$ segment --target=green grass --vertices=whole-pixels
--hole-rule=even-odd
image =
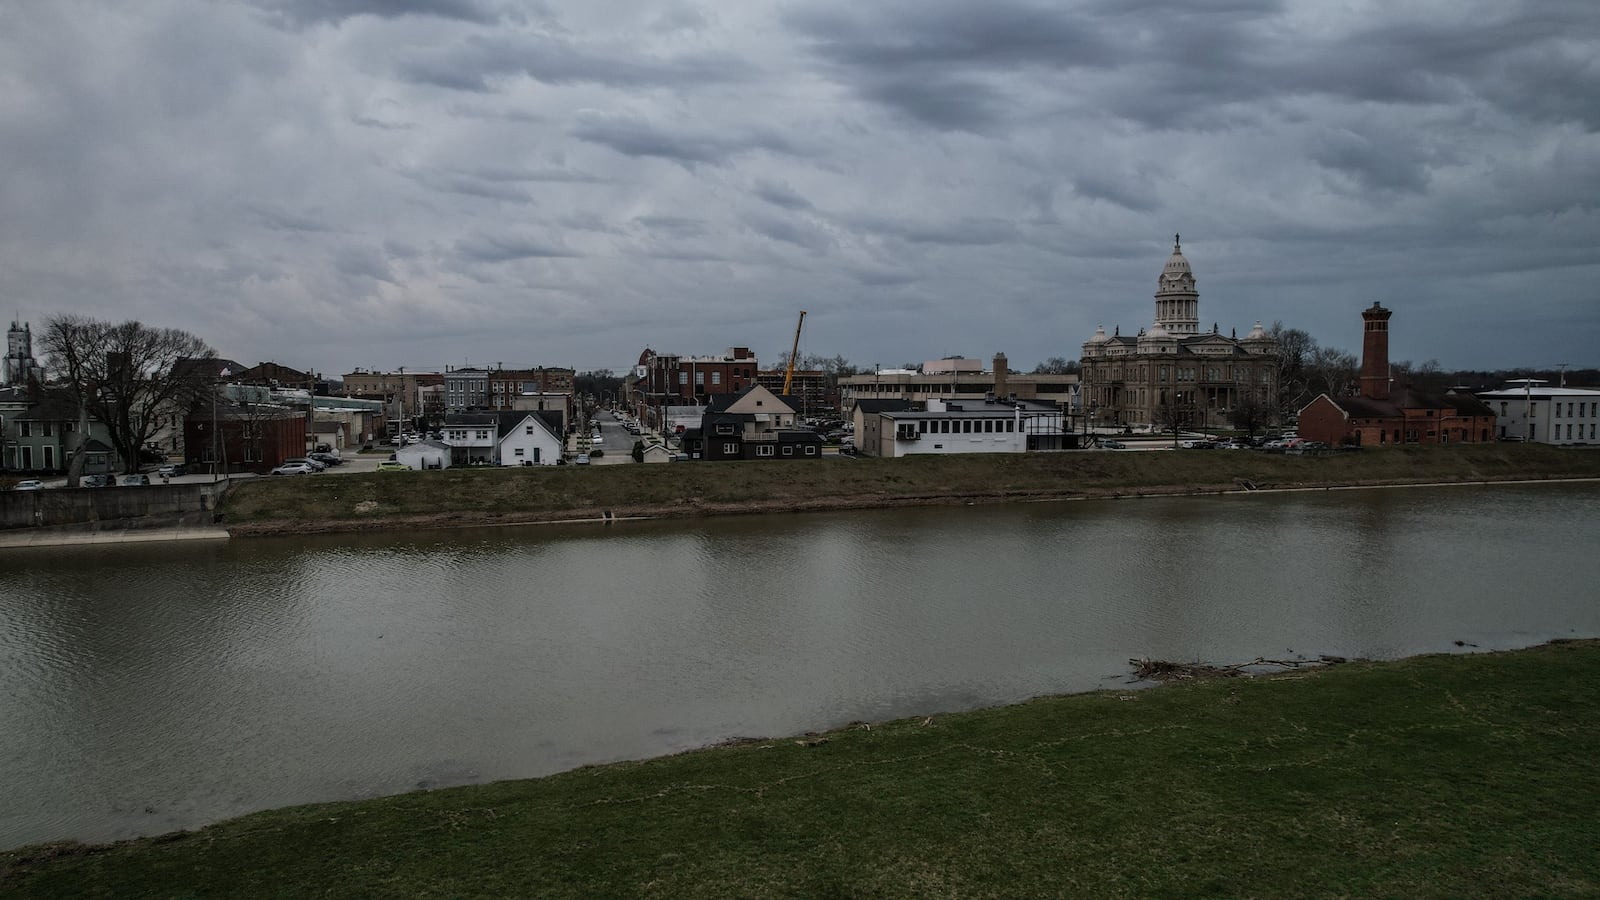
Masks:
[[[55,846],[0,853],[0,893],[13,896],[802,897],[859,896],[1566,896],[1600,894],[1600,644],[1568,642],[1514,653],[1426,657],[1381,664],[1359,663],[1268,679],[1212,681],[1037,700],[1012,707],[844,729],[811,746],[783,738],[577,771],[547,778],[265,812],[184,834],[95,848]]]
[[[230,491],[223,508],[229,527],[356,528],[414,524],[416,519],[459,524],[596,516],[607,510],[619,515],[687,515],[766,510],[796,510],[919,503],[980,502],[1178,490],[1226,490],[1244,479],[1264,487],[1600,476],[1600,453],[1527,444],[1386,448],[1326,457],[1299,457],[1241,451],[1106,451],[1004,455],[924,456],[899,459],[826,459],[813,462],[744,462],[450,470],[247,481]]]

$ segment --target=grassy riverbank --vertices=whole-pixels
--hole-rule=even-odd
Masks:
[[[1427,657],[1382,664],[1357,663],[1265,679],[1233,679],[1044,699],[1000,709],[850,728],[818,738],[758,741],[637,763],[587,768],[549,778],[259,813],[191,833],[94,848],[55,846],[0,853],[0,894],[19,896],[911,896],[1038,895],[1457,896],[1593,895],[1600,892],[1600,829],[1594,813],[1600,781],[1600,643],[1560,643],[1517,653]]]
[[[604,515],[694,516],[714,514],[1232,490],[1245,480],[1261,488],[1600,476],[1600,453],[1530,444],[1495,444],[1381,449],[1322,457],[1300,457],[1240,451],[1104,451],[1015,455],[918,456],[902,459],[844,458],[805,463],[747,462],[450,470],[250,480],[231,490],[223,508],[227,525],[236,534],[413,527],[592,518]]]

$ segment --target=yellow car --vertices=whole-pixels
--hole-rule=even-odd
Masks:
[[[410,467],[403,463],[392,461],[385,461],[378,464],[377,471],[411,471]]]

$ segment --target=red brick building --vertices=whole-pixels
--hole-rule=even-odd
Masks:
[[[185,422],[186,464],[195,472],[209,472],[220,456],[219,472],[235,473],[250,472],[265,474],[288,459],[305,456],[308,422],[304,410],[255,410],[222,409],[213,420],[210,410],[197,407]]]
[[[1364,311],[1363,355],[1359,376],[1361,396],[1335,398],[1323,393],[1299,412],[1298,431],[1300,438],[1338,445],[1377,446],[1406,443],[1429,444],[1464,442],[1487,442],[1494,439],[1495,414],[1488,406],[1469,394],[1428,394],[1406,386],[1392,387],[1388,354],[1388,323],[1393,312],[1376,303]]]
[[[676,406],[705,406],[711,397],[738,394],[757,382],[759,363],[752,351],[743,347],[732,347],[722,356],[689,357],[656,353],[648,348],[643,351],[631,379],[636,414],[642,415],[644,410]]]

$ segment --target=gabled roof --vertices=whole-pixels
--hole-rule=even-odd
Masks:
[[[1405,387],[1401,387],[1392,393],[1389,400],[1380,400],[1361,396],[1328,398],[1349,416],[1366,418],[1397,417],[1403,416],[1405,410],[1449,410],[1464,416],[1494,416],[1494,412],[1489,406],[1471,395],[1463,394],[1433,394]]]
[[[565,426],[564,418],[561,412],[556,410],[542,410],[532,413],[538,418],[542,420],[548,430],[559,439]]]
[[[559,427],[552,429],[546,419],[541,416],[538,411],[513,411],[494,414],[497,438],[503,440],[513,434],[528,420],[533,420],[536,425],[546,431],[554,440],[561,441]]]
[[[736,405],[752,394],[770,395],[784,409],[780,410],[774,409],[774,413],[781,411],[793,414],[797,411],[793,403],[756,382],[735,394],[729,395],[714,395],[708,399],[707,412],[724,411]]]

